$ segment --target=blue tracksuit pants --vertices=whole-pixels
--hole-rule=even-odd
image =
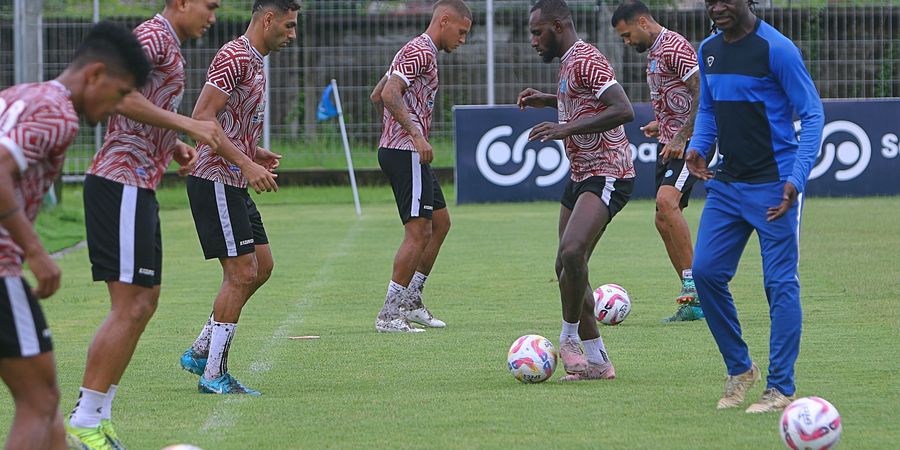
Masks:
[[[763,265],[765,293],[768,301],[771,324],[769,368],[766,388],[775,388],[785,395],[794,395],[794,365],[799,353],[802,318],[798,272],[800,215],[802,207],[802,195],[788,213],[773,222],[767,222],[767,209],[779,205],[782,200],[784,182],[756,184],[710,180],[706,184],[707,198],[699,226],[693,264],[693,276],[708,326],[723,357],[729,375],[736,375],[750,370],[751,360],[747,346],[742,337],[737,311],[728,284],[734,276],[743,251],[753,230],[758,234]]]

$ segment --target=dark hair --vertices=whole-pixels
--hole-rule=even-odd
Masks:
[[[559,20],[571,18],[571,11],[564,0],[540,0],[531,8],[530,12],[534,12],[540,10],[542,19],[548,19]]]
[[[266,8],[273,8],[282,13],[286,13],[290,11],[298,11],[301,7],[300,3],[296,0],[255,0],[252,9],[252,13],[256,13]]]
[[[750,11],[755,14],[756,12],[756,6],[758,2],[757,0],[747,0],[747,3]],[[716,27],[715,23],[711,23],[710,26],[710,33],[713,34],[717,32],[718,32],[718,28]]]
[[[102,21],[93,26],[73,57],[72,64],[77,68],[93,62],[102,62],[107,65],[110,70],[134,76],[135,86],[139,88],[145,84],[152,68],[139,42],[132,32],[121,26],[108,21]]]
[[[611,19],[611,24],[614,28],[620,21],[630,22],[641,16],[651,16],[650,10],[645,4],[638,0],[626,0],[620,4],[614,12]]]
[[[462,17],[467,18],[470,20],[474,20],[471,11],[467,5],[464,0],[439,0],[435,2],[433,7],[433,11],[436,11],[439,7],[444,6],[449,7]]]

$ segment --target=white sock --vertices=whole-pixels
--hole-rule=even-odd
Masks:
[[[384,304],[378,316],[379,319],[390,320],[399,317],[399,309],[404,300],[406,288],[392,280],[389,284]]]
[[[224,323],[213,321],[208,358],[203,377],[208,380],[213,380],[227,373],[227,361],[229,349],[236,330],[237,323]]]
[[[691,279],[692,281],[692,269],[684,269],[682,272],[682,279],[685,280]]]
[[[95,428],[100,425],[102,410],[105,400],[106,394],[81,387],[79,398],[71,415],[70,419],[70,423],[73,427],[82,428]]]
[[[562,331],[560,337],[560,346],[568,337],[576,341],[579,341],[578,330],[580,322],[570,323],[563,320],[562,323]]]
[[[117,385],[113,384],[114,385],[110,385],[109,389],[106,395],[101,416],[101,420],[111,420],[111,416],[112,404],[117,391]]]
[[[601,336],[595,339],[587,340],[582,341],[586,352],[587,359],[590,363],[599,364],[609,363],[609,359]]]
[[[212,312],[196,340],[192,345],[195,354],[206,356],[209,351],[211,335],[212,331],[213,315]]]

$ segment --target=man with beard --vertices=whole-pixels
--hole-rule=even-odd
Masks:
[[[692,187],[698,179],[689,173],[683,157],[686,144],[693,132],[700,90],[696,52],[688,41],[681,35],[665,28],[655,21],[646,5],[638,0],[627,0],[618,7],[612,16],[611,23],[625,43],[640,53],[648,52],[647,77],[655,119],[641,128],[647,137],[656,137],[663,146],[657,158],[656,171],[656,227],[663,241],[670,260],[681,282],[681,291],[675,300],[679,306],[676,313],[663,322],[700,320],[703,316],[691,272],[693,253],[690,230],[682,211],[687,207]]]
[[[561,61],[557,94],[545,94],[529,87],[518,95],[518,107],[556,107],[559,112],[559,123],[546,122],[536,125],[529,136],[531,140],[563,140],[571,166],[571,176],[564,191],[559,219],[559,246],[556,258],[556,271],[559,282],[563,318],[560,339],[560,356],[567,374],[562,380],[569,381],[615,378],[615,371],[598,331],[593,312],[593,296],[588,277],[588,262],[595,246],[612,218],[626,205],[632,191],[635,174],[628,142],[622,125],[634,119],[633,110],[608,61],[596,48],[579,39],[575,30],[570,10],[564,0],[540,0],[532,7],[529,22],[532,47],[538,51],[546,64],[558,57]]]

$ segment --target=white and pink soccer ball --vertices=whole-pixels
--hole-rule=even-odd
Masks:
[[[819,397],[805,397],[793,401],[784,411],[781,417],[779,432],[784,443],[790,448],[796,450],[822,450],[834,448],[840,439],[842,428],[840,415],[836,408],[829,402]]]
[[[508,352],[508,369],[517,380],[524,383],[539,383],[545,381],[551,377],[556,367],[558,354],[550,340],[540,335],[526,335],[519,338],[513,343]]]
[[[595,302],[594,307],[594,314],[597,321],[607,325],[616,325],[624,321],[630,312],[631,308],[631,300],[626,290],[617,284],[604,284],[596,289],[593,294]]]

